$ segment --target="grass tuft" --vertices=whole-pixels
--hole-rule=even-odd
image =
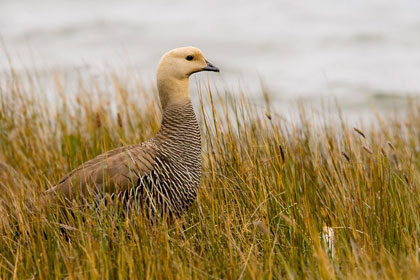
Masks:
[[[118,146],[141,142],[153,136],[158,130],[161,118],[156,96],[143,91],[138,85],[127,87],[124,80],[111,74],[105,88],[91,78],[80,78],[70,91],[66,76],[53,76],[57,98],[51,100],[39,93],[40,83],[34,75],[21,77],[12,72],[4,78],[0,88],[0,278],[71,278],[236,279],[323,278],[415,279],[420,271],[419,245],[420,223],[420,106],[412,101],[405,115],[378,117],[377,124],[352,128],[343,120],[334,120],[324,117],[319,122],[313,121],[313,111],[300,109],[298,118],[288,121],[281,117],[267,98],[264,108],[256,106],[241,94],[199,88],[199,106],[195,106],[201,124],[203,139],[203,177],[197,200],[186,216],[171,224],[164,222],[151,225],[133,211],[121,216],[121,205],[90,205],[79,207],[64,223],[56,217],[59,213],[36,210],[39,194],[56,183],[62,176],[88,159]]]

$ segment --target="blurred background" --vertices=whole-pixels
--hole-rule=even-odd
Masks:
[[[282,106],[293,100],[300,99],[307,103],[316,104],[321,100],[334,99],[348,112],[353,113],[369,109],[368,101],[375,103],[384,110],[398,110],[399,102],[408,96],[420,96],[420,0],[288,0],[255,1],[251,0],[231,1],[221,0],[203,1],[181,0],[127,1],[37,0],[0,0],[0,34],[3,45],[0,55],[0,72],[9,70],[8,54],[17,71],[24,70],[42,72],[57,67],[69,72],[85,69],[99,73],[111,65],[126,69],[134,69],[149,85],[153,84],[157,62],[163,53],[175,47],[192,45],[202,49],[208,60],[221,69],[221,75],[208,75],[210,81],[233,90],[242,88],[245,93],[261,100],[262,87],[269,91],[275,104]],[[204,73],[194,79],[207,79]]]

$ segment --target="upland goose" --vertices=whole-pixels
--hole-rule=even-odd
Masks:
[[[46,191],[45,195],[49,196],[49,200],[61,197],[68,201],[94,193],[108,193],[112,195],[126,194],[134,195],[153,212],[166,212],[170,215],[178,216],[184,213],[196,198],[198,188],[201,178],[201,141],[199,125],[191,102],[189,88],[189,76],[200,71],[210,71],[219,72],[219,69],[206,60],[200,50],[194,47],[184,47],[172,50],[162,56],[157,71],[157,85],[163,112],[163,119],[158,133],[151,139],[143,143],[121,147],[102,154],[86,162],[62,178],[56,186]]]

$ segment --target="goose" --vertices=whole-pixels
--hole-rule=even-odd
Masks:
[[[203,54],[197,47],[182,47],[170,51],[163,55],[159,63],[157,71],[157,86],[163,114],[160,129],[154,137],[142,143],[120,147],[100,155],[84,163],[63,177],[56,185],[45,192],[46,196],[55,201],[60,197],[69,202],[80,197],[84,198],[91,194],[103,194],[136,196],[143,205],[152,213],[164,212],[171,216],[179,216],[186,212],[197,196],[197,192],[201,179],[201,138],[199,125],[191,101],[189,87],[189,78],[192,74],[204,71],[219,72],[219,69],[206,60]]]

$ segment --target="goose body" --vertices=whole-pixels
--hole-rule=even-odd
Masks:
[[[140,144],[120,147],[100,155],[86,162],[62,178],[57,185],[46,192],[48,196],[56,197],[61,194],[66,200],[72,200],[78,197],[84,197],[92,193],[108,193],[112,195],[136,196],[153,213],[157,211],[177,216],[183,214],[195,199],[201,177],[201,142],[199,125],[191,101],[189,91],[189,76],[194,73],[202,71],[220,71],[215,67],[207,62],[199,49],[192,47],[186,47],[173,50],[165,54],[160,61],[157,73],[157,83],[163,111],[162,123],[159,132],[151,139]]]

